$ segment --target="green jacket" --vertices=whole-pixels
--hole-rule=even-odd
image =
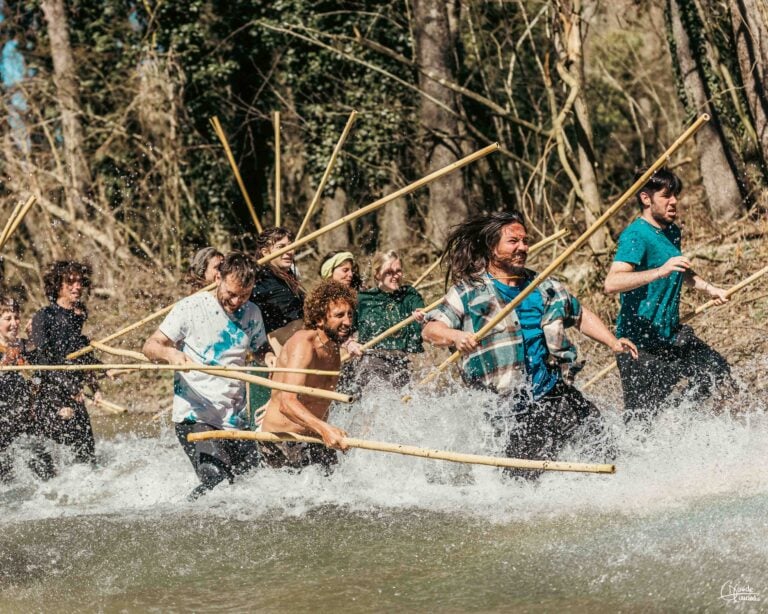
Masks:
[[[357,318],[358,342],[364,343],[410,316],[415,309],[424,307],[424,302],[420,294],[412,286],[404,286],[394,293],[387,293],[375,288],[363,291],[358,294],[358,307]],[[419,323],[413,322],[376,345],[375,349],[397,350],[413,353],[422,353],[423,349],[421,333],[423,327]]]

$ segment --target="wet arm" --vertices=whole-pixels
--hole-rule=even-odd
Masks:
[[[629,352],[633,357],[637,358],[637,348],[632,342],[626,339],[617,339],[603,321],[593,312],[589,309],[582,306],[582,313],[578,328],[582,334],[604,345],[616,353]]]
[[[170,364],[182,365],[194,363],[184,353],[177,349],[174,342],[159,330],[157,330],[148,338],[143,347],[142,351],[149,360],[156,363],[164,362]]]

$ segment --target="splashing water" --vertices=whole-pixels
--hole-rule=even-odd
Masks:
[[[2,537],[0,541],[0,611],[91,609],[297,610],[344,606],[357,610],[421,609],[502,611],[540,609],[586,612],[631,609],[698,610],[726,606],[720,590],[727,582],[748,584],[759,600],[729,604],[752,612],[768,605],[768,475],[761,461],[768,456],[768,420],[764,400],[745,397],[737,402],[746,410],[737,417],[686,404],[662,414],[650,430],[627,426],[609,402],[600,404],[618,450],[616,475],[547,473],[536,483],[504,478],[499,470],[357,450],[348,453],[330,478],[311,468],[298,475],[270,469],[257,470],[191,504],[184,500],[197,480],[170,427],[155,438],[124,434],[98,442],[99,468],[70,465],[49,483],[35,480],[19,459],[17,483],[0,487]],[[363,400],[352,407],[336,407],[330,420],[357,437],[472,453],[500,455],[501,445],[483,416],[484,393],[457,389],[435,398],[420,393],[405,407],[394,390],[369,389]],[[563,461],[601,462],[600,449],[579,441],[562,452]]]

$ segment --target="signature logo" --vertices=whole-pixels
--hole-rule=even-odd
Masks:
[[[741,584],[731,581],[727,581],[722,585],[721,590],[720,599],[732,603],[750,601],[760,601],[759,594],[750,587],[749,584]]]

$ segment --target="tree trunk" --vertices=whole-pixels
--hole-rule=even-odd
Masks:
[[[325,197],[321,199],[321,228],[343,217],[347,212],[347,194],[342,188],[336,187],[331,197]],[[342,250],[348,248],[350,243],[349,236],[349,225],[345,224],[329,232],[324,234],[317,239],[317,244],[318,252],[321,257],[330,251]]]
[[[683,86],[684,102],[687,109],[698,114],[705,112],[711,114],[712,120],[698,131],[695,138],[700,156],[699,161],[701,175],[708,198],[710,212],[717,221],[728,221],[738,218],[743,212],[743,198],[737,176],[736,166],[731,155],[718,118],[718,113],[710,101],[713,97],[708,87],[704,74],[702,63],[706,61],[707,54],[700,49],[694,50],[683,20],[682,9],[697,10],[692,6],[682,7],[680,3],[689,0],[668,0],[667,13],[671,35],[668,39],[673,62],[677,66]]]
[[[414,246],[414,238],[417,234],[415,229],[409,228],[408,205],[406,199],[400,198],[379,210],[378,217],[379,236],[377,242],[379,250],[400,250]],[[398,187],[392,185],[388,185],[383,189],[383,194],[393,193]]]
[[[760,150],[760,156],[763,166],[768,162],[768,93],[765,88],[768,83],[768,0],[731,0],[731,15],[738,61],[745,94]]]
[[[440,84],[436,78],[456,82],[453,54],[458,42],[457,31],[451,31],[450,23],[456,20],[456,15],[449,15],[450,11],[458,11],[458,3],[441,0],[413,0],[413,13],[417,65],[430,72],[430,77],[419,73],[419,86],[423,93],[420,104],[420,122],[423,133],[424,156],[427,174],[458,160],[461,156],[460,132],[458,119],[459,105],[454,92]],[[463,220],[468,212],[463,173],[456,171],[429,185],[429,211],[426,222],[426,235],[435,246],[442,248],[450,226]]]
[[[53,80],[56,88],[58,101],[61,112],[61,123],[67,173],[66,200],[70,214],[86,217],[86,208],[84,200],[89,192],[91,184],[91,175],[85,154],[83,129],[80,121],[81,113],[78,80],[70,42],[66,10],[63,0],[41,0],[41,7],[48,25],[48,32],[53,68]]]
[[[568,85],[576,90],[574,105],[575,114],[574,119],[576,131],[579,181],[587,226],[591,226],[601,215],[602,209],[596,170],[598,163],[594,153],[591,120],[585,93],[585,70],[584,49],[587,32],[582,16],[590,9],[595,12],[591,2],[578,0],[563,0],[558,7],[563,31],[561,37],[557,37],[561,64],[567,72]],[[603,226],[588,239],[591,249],[596,253],[602,253],[607,250],[611,242],[607,227]]]

